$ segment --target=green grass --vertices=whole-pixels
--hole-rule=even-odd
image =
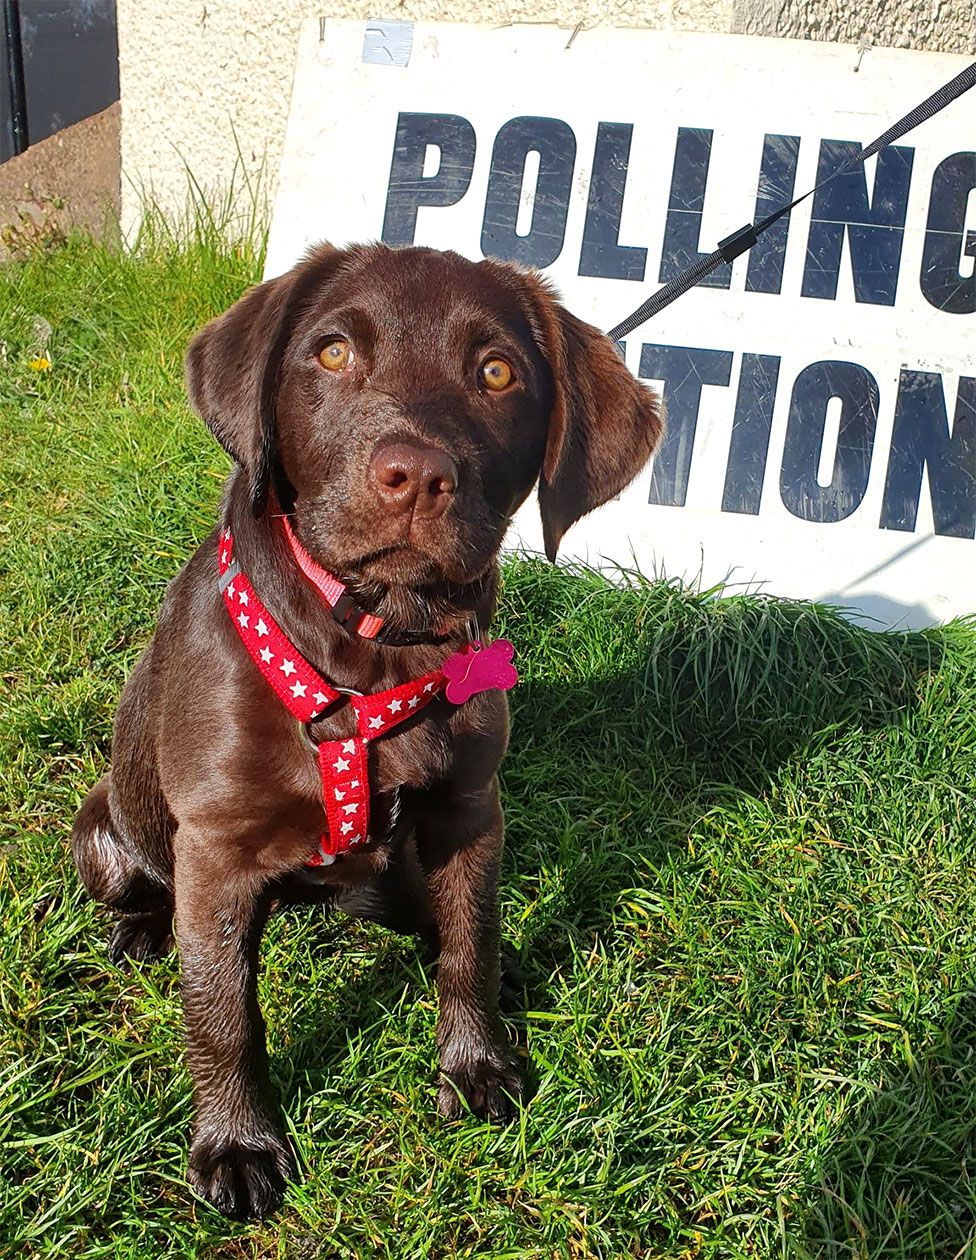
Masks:
[[[502,892],[505,929],[526,971],[525,1011],[511,1025],[533,1065],[535,1094],[513,1125],[442,1124],[433,1113],[435,990],[410,942],[307,910],[274,920],[267,935],[261,984],[274,1069],[304,1173],[275,1221],[230,1225],[189,1195],[183,1180],[190,1094],[181,1056],[176,959],[123,975],[105,960],[106,919],[82,895],[65,846],[72,813],[105,764],[114,703],[126,673],[149,636],[164,585],[212,522],[226,461],[184,402],[180,359],[190,331],[233,299],[260,269],[258,249],[226,246],[218,223],[178,241],[156,224],[133,255],[79,241],[0,271],[0,673],[2,680],[0,811],[8,832],[0,859],[0,1253],[36,1257],[607,1257],[934,1260],[969,1257],[976,1224],[976,998],[976,863],[976,630],[963,623],[924,635],[872,635],[815,606],[740,597],[721,602],[665,584],[620,585],[527,562],[507,567],[502,627],[516,642],[525,681],[514,695],[514,738],[504,777],[509,837]],[[31,371],[38,315],[51,325],[49,373]]]

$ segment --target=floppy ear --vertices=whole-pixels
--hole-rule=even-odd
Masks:
[[[597,329],[572,316],[555,299],[546,284],[532,276],[539,337],[553,377],[554,396],[538,493],[546,554],[554,562],[563,533],[577,520],[617,495],[644,468],[659,443],[664,431],[664,408],[661,399],[631,374],[611,341]]]
[[[286,274],[253,287],[229,310],[206,325],[191,341],[186,358],[187,388],[191,404],[226,450],[248,473],[252,511],[258,516],[265,508],[272,474],[276,436],[275,408],[280,366],[291,332],[294,313],[309,293],[326,279],[341,256],[339,251],[323,244]]]

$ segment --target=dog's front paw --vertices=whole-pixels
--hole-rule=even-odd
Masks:
[[[190,1153],[188,1179],[193,1191],[226,1216],[238,1221],[271,1216],[281,1205],[286,1182],[293,1173],[292,1159],[284,1143],[276,1138],[245,1136],[222,1141],[206,1140],[195,1142]]]
[[[493,1047],[481,1056],[456,1062],[449,1067],[442,1066],[438,1097],[438,1109],[443,1116],[453,1120],[458,1119],[469,1110],[479,1116],[502,1121],[512,1118],[522,1098],[525,1088],[523,1072],[508,1047]]]

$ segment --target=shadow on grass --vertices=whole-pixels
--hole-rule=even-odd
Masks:
[[[782,765],[852,731],[900,725],[915,702],[918,677],[940,663],[939,638],[921,633],[879,634],[851,624],[830,607],[746,597],[717,600],[664,583],[619,589],[586,572],[575,586],[532,564],[517,568],[507,587],[508,634],[524,643],[529,675],[513,696],[513,742],[503,773],[508,833],[506,881],[526,903],[546,884],[551,890],[523,930],[522,955],[532,1001],[544,1001],[545,977],[598,937],[614,917],[622,891],[633,886],[640,856],[656,865],[671,849],[687,846],[689,832],[705,814],[742,793],[764,795]]]

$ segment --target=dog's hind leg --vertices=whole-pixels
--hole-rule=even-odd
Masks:
[[[385,870],[364,884],[343,888],[334,901],[335,907],[351,917],[376,923],[399,934],[416,936],[425,945],[429,962],[436,963],[440,951],[440,940],[424,875],[417,855],[415,841],[412,836]],[[504,943],[501,950],[501,1008],[507,1012],[522,1009],[524,979],[516,953]]]
[[[422,870],[412,836],[393,857],[385,870],[364,884],[343,888],[334,900],[336,907],[351,917],[376,923],[399,934],[416,936],[426,945],[432,957],[436,957],[439,951],[439,939]]]
[[[173,903],[171,891],[151,873],[127,844],[114,819],[111,806],[111,773],[105,775],[86,797],[75,820],[72,833],[72,851],[81,880],[91,897],[116,912],[118,921],[111,935],[109,951],[112,961],[119,964],[126,955],[140,961],[165,955],[173,946]]]

